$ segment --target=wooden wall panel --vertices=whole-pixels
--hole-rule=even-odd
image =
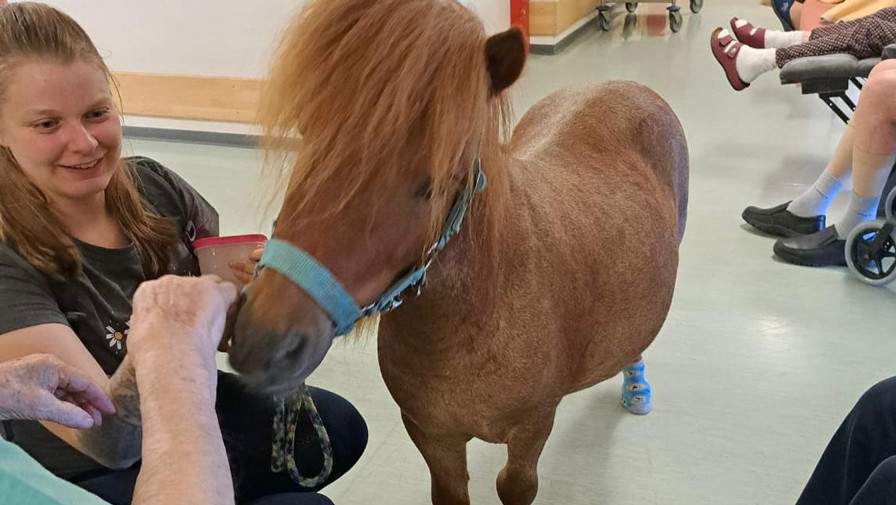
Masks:
[[[552,36],[558,33],[556,23],[557,19],[556,12],[558,0],[531,0],[529,7],[529,23],[530,35],[543,36]]]
[[[593,12],[600,3],[600,0],[531,0],[530,5],[530,35],[547,36],[554,36],[559,35],[581,19]]]
[[[116,73],[115,77],[119,84],[122,102],[121,106],[124,114],[156,117],[246,123],[252,123],[255,119],[261,91],[261,80],[251,79],[135,73]]]

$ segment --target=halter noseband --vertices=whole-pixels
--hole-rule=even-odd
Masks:
[[[257,268],[270,268],[285,276],[309,295],[329,316],[334,324],[336,337],[348,334],[360,318],[390,311],[401,305],[404,299],[402,295],[409,289],[416,289],[415,297],[419,295],[426,278],[426,273],[434,258],[460,230],[463,220],[474,194],[484,190],[486,179],[481,169],[481,159],[477,156],[472,167],[473,187],[463,190],[458,194],[442,228],[439,238],[427,251],[422,262],[391,285],[377,300],[363,308],[358,307],[354,300],[332,273],[303,250],[286,241],[273,239],[267,242]]]

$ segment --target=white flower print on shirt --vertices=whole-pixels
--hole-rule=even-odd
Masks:
[[[123,342],[129,332],[130,320],[126,324],[127,328],[122,331],[117,331],[111,326],[106,326],[105,329],[107,330],[106,339],[109,347],[114,349],[118,352],[122,351]]]

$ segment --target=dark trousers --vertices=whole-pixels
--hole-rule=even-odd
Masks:
[[[864,394],[846,418],[831,440],[796,505],[896,505],[896,376],[876,384]]]
[[[230,462],[237,505],[325,505],[331,503],[327,498],[314,492],[339,478],[357,462],[366,447],[368,434],[366,424],[360,414],[347,400],[326,390],[308,387],[330,437],[333,451],[333,466],[331,474],[325,483],[315,489],[305,489],[293,482],[287,473],[273,473],[271,469],[273,420],[276,406],[271,399],[249,390],[234,375],[221,372],[219,376],[216,408],[224,442]],[[76,479],[75,483],[115,505],[128,505],[131,501],[140,465],[127,470],[103,472],[85,479]],[[294,456],[301,475],[312,477],[319,474],[323,465],[323,455],[316,431],[303,409],[296,431]]]

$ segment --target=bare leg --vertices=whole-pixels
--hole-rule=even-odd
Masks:
[[[799,217],[809,218],[826,214],[830,204],[840,191],[851,179],[853,158],[855,130],[850,122],[844,131],[838,144],[825,169],[814,183],[788,205],[785,209]]]
[[[402,419],[410,437],[423,456],[430,470],[431,476],[432,501],[433,505],[469,505],[466,447],[469,437],[464,438],[436,437],[423,432],[414,422],[402,414]]]
[[[856,129],[855,146],[866,152],[874,154],[889,154],[896,151],[896,100],[893,99],[896,94],[896,60],[885,60],[875,67],[863,89],[853,122]]]
[[[857,174],[853,176],[852,171],[854,150],[858,147],[861,152],[874,152],[878,150],[887,155],[888,143],[893,144],[893,126],[886,124],[887,115],[896,113],[892,109],[886,84],[882,86],[880,81],[891,73],[896,73],[896,61],[892,62],[887,61],[876,66],[869,77],[871,85],[868,95],[864,93],[860,96],[860,110],[853,121],[846,128],[825,170],[814,184],[788,206],[787,210],[798,216],[807,217],[825,214],[830,203],[842,187],[850,178],[854,178],[861,187],[855,192],[863,197],[871,197],[873,192],[883,189],[877,187],[880,183],[875,181],[876,170],[865,163],[867,156],[861,155]],[[864,125],[860,140],[856,139],[856,128],[854,124]],[[885,179],[890,171],[884,171],[882,175]],[[882,87],[884,96],[880,96]]]
[[[549,411],[533,415],[526,424],[515,428],[507,442],[508,450],[508,459],[507,463],[500,473],[497,482],[498,495],[504,505],[529,505],[534,501],[538,488],[537,463],[553,425],[555,409]]]
[[[863,89],[859,105],[852,122],[855,132],[853,155],[853,192],[847,212],[835,225],[838,235],[844,239],[856,225],[875,218],[882,191],[896,159],[896,104],[893,99],[896,88],[896,62],[887,61],[878,65],[872,73]]]

